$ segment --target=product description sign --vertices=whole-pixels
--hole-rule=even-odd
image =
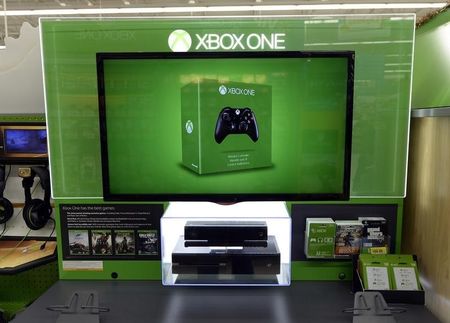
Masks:
[[[142,204],[64,204],[60,206],[61,225],[62,229],[63,259],[70,259],[147,259],[160,260],[160,219],[163,213],[163,204],[146,205]]]

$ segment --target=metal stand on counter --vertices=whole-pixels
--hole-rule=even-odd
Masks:
[[[68,303],[65,305],[54,305],[46,308],[51,311],[61,312],[57,319],[56,323],[73,323],[77,322],[92,323],[100,323],[100,313],[109,311],[109,308],[99,306],[99,299],[97,291],[76,291],[71,296]]]
[[[382,294],[378,292],[356,292],[354,299],[354,307],[349,309],[344,310],[344,312],[353,313],[353,323],[393,323],[397,322],[393,316],[393,313],[402,313],[406,311],[406,308],[396,307],[389,307],[384,298]]]

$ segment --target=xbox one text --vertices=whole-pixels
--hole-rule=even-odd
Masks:
[[[260,49],[260,50],[267,49],[285,49],[284,42],[285,44],[285,33],[273,33],[269,35],[252,33],[248,35],[242,34],[233,34],[229,33],[221,34],[213,34],[212,33],[201,35],[197,34],[195,35],[198,41],[198,43],[195,49],[197,50],[201,49],[212,50],[222,49],[223,50],[233,50],[237,49],[242,50],[249,49],[253,50]]]
[[[247,89],[233,88],[228,88],[228,94],[241,95],[249,95],[254,96],[255,94],[255,90],[251,89]]]
[[[257,33],[243,34],[226,33],[220,34],[214,33],[198,34],[194,34],[195,36],[191,36],[188,32],[182,29],[178,29],[171,32],[168,38],[168,44],[170,49],[174,52],[186,52],[195,46],[195,50],[263,50],[267,49],[276,50],[285,50],[285,33],[280,33],[262,34]]]
[[[241,88],[233,87],[227,87],[223,85],[222,84],[219,88],[219,92],[222,96],[223,95],[229,94],[236,95],[255,96],[256,92],[254,89]]]

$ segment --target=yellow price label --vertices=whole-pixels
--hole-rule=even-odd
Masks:
[[[373,248],[369,248],[369,254],[385,254],[389,253],[387,251],[387,247],[371,247]]]

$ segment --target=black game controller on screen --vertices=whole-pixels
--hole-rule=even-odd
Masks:
[[[229,134],[246,134],[255,142],[258,140],[259,136],[257,124],[255,116],[251,109],[247,108],[241,108],[243,109],[226,107],[220,112],[216,125],[215,132],[215,138],[216,142],[220,144]]]

